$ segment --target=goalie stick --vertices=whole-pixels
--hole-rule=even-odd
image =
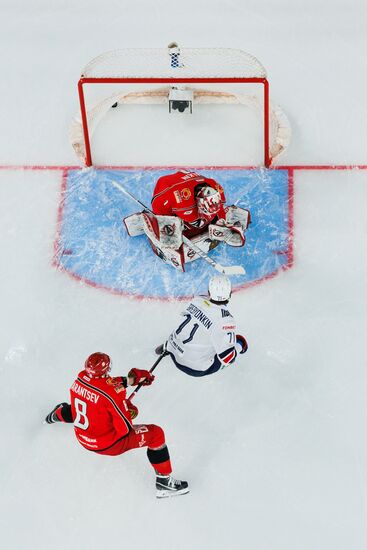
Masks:
[[[186,237],[182,236],[183,241],[188,247],[192,249],[203,259],[219,272],[226,275],[241,275],[246,273],[245,269],[241,265],[229,266],[222,266],[220,263],[216,262],[211,258],[197,246],[193,243]],[[154,212],[148,208],[138,199],[128,191],[120,184],[114,181],[110,181],[116,188],[129,197],[137,203],[146,211],[154,215]]]

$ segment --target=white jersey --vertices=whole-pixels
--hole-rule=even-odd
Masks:
[[[220,369],[233,362],[241,348],[240,344],[236,344],[236,322],[225,304],[218,305],[210,301],[208,297],[199,296],[194,299],[181,314],[184,318],[180,325],[169,336],[166,350],[173,354],[178,363],[196,371],[205,371],[212,365],[214,360],[219,361]]]

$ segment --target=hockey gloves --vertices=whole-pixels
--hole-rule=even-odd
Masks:
[[[137,385],[141,383],[145,386],[152,384],[155,378],[153,374],[146,370],[143,370],[134,368],[130,370],[128,374],[128,378],[132,380],[131,385]]]
[[[244,354],[247,350],[248,349],[248,345],[246,339],[241,335],[237,334],[236,337],[236,343],[240,345],[242,349],[241,348],[240,354]]]
[[[129,400],[131,399],[127,399],[126,402],[128,409],[129,412],[131,416],[131,419],[134,420],[138,415],[138,408]]]
[[[208,226],[209,234],[209,238],[212,240],[223,241],[230,246],[238,247],[245,245],[245,240],[244,231],[242,227],[238,221],[236,226],[231,225],[223,219],[219,219],[216,224],[211,224]]]

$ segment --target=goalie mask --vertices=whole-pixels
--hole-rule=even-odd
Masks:
[[[105,375],[111,370],[111,363],[110,358],[107,354],[99,352],[95,352],[86,359],[85,364],[85,370],[88,376],[95,378],[103,377]]]
[[[221,204],[221,197],[219,191],[209,186],[204,186],[199,188],[198,192],[196,194],[196,202],[198,210],[199,216],[210,220],[219,212]]]

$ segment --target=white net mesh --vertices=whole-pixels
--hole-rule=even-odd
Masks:
[[[266,71],[259,61],[253,56],[241,50],[235,49],[209,48],[199,48],[195,49],[173,47],[164,49],[132,49],[116,50],[104,53],[92,60],[82,71],[82,77],[99,78],[200,78],[266,78]]]
[[[96,104],[87,112],[89,135],[90,139],[99,123],[113,105],[144,104],[156,105],[163,104],[168,104],[168,99],[170,87],[165,87],[138,92],[121,92],[104,99]],[[199,89],[194,89],[194,104],[239,104],[258,112],[259,120],[263,114],[263,103],[259,96],[254,95],[236,94],[228,92]],[[279,106],[270,103],[270,155],[274,161],[286,148],[290,142],[291,132],[289,121]],[[70,134],[71,143],[79,159],[84,162],[86,153],[85,149],[82,124],[80,115],[73,122]]]

